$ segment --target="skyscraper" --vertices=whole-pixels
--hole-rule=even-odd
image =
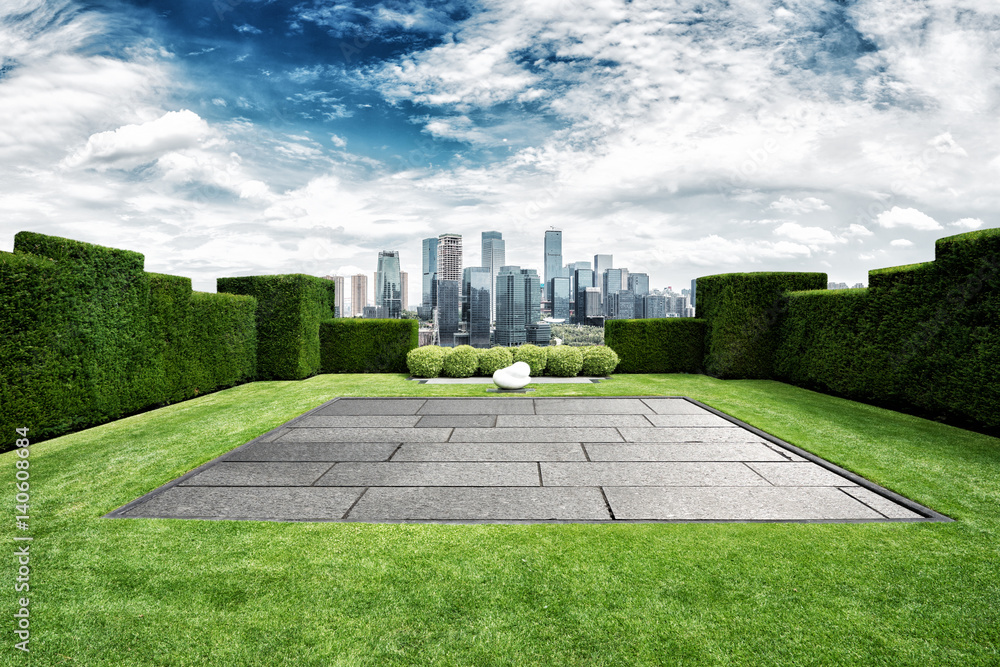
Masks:
[[[491,310],[490,305],[490,275],[488,267],[466,267],[463,271],[463,279],[462,283],[464,292],[463,300],[464,308],[463,317],[466,323],[469,336],[469,344],[478,348],[488,348],[490,343]]]
[[[691,283],[690,302],[692,307],[696,308],[697,284],[697,279],[692,279]]]
[[[575,271],[581,269],[591,269],[591,262],[573,262],[565,265],[562,273],[570,278],[571,294],[575,295],[576,291],[576,284]],[[587,286],[592,286],[588,284]]]
[[[602,303],[604,296],[603,277],[605,271],[613,266],[613,256],[609,254],[599,254],[594,256],[593,277],[594,281],[593,286],[601,289]]]
[[[526,324],[534,323],[541,320],[541,299],[539,278],[536,269],[521,269],[521,273],[525,276],[525,308]]]
[[[580,324],[584,324],[587,316],[586,307],[586,289],[591,288],[592,290],[593,272],[588,268],[583,269],[577,269],[574,273],[576,291],[574,295],[575,299],[574,316],[575,323]],[[599,300],[600,291],[598,288],[598,302]]]
[[[363,315],[364,307],[368,305],[367,298],[367,276],[363,274],[356,274],[351,277],[351,315],[359,317]]]
[[[334,282],[334,317],[344,317],[344,278],[341,276],[332,276],[328,275],[323,277]]]
[[[546,292],[546,301],[552,301],[551,285],[551,278],[562,276],[562,232],[553,228],[544,232],[544,281]]]
[[[556,277],[551,279],[552,305],[552,318],[569,321],[570,305],[572,295],[571,288],[571,279],[568,277]]]
[[[525,297],[529,289],[525,287],[528,282],[527,277],[518,266],[504,266],[499,269],[495,285],[496,339],[497,344],[503,346],[512,346],[524,343],[526,339],[526,333],[525,329],[526,319]]]
[[[505,243],[500,232],[496,231],[482,232],[482,266],[489,269],[490,281],[490,296],[491,320],[495,318],[495,301],[493,297],[495,283],[498,272],[505,263]]]
[[[379,252],[376,274],[375,297],[375,306],[380,309],[379,313],[381,317],[396,319],[400,318],[402,307],[400,264],[398,251],[385,250]]]
[[[454,346],[454,335],[458,330],[461,319],[462,242],[462,236],[458,234],[443,234],[438,237],[437,260],[437,305],[438,315],[437,319],[439,335],[442,346]]]
[[[643,300],[643,312],[642,317],[647,318],[665,318],[667,313],[667,302],[668,296],[648,294],[640,298]],[[640,297],[636,297],[638,303]]]
[[[601,278],[602,297],[605,304],[605,316],[610,319],[614,316],[610,314],[609,305],[609,298],[611,295],[621,291],[621,269],[608,268],[604,271]]]
[[[425,307],[431,307],[435,305],[436,297],[435,283],[437,276],[438,238],[426,238],[422,240],[422,300],[421,305]]]
[[[649,281],[648,274],[644,273],[631,273],[628,277],[626,288],[631,291],[637,296],[643,296],[649,293]]]
[[[444,280],[460,281],[462,277],[462,236],[458,234],[443,234],[438,237],[437,260],[437,279]]]
[[[400,271],[401,283],[401,308],[404,312],[409,310],[408,293],[408,273]]]

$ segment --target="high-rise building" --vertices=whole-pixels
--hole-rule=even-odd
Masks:
[[[437,280],[446,280],[461,281],[462,275],[462,236],[458,234],[443,234],[438,237],[437,260]]]
[[[697,285],[697,279],[692,279],[691,281],[690,302],[692,307],[696,307]]]
[[[594,256],[593,275],[593,287],[597,287],[601,290],[602,302],[605,294],[604,289],[603,277],[606,270],[612,268],[613,264],[613,256],[609,254],[598,254]]]
[[[630,274],[629,270],[626,268],[621,268],[622,276],[622,284],[620,289],[624,290],[628,289],[628,281]]]
[[[579,268],[574,271],[574,282],[575,286],[574,301],[574,322],[578,324],[584,324],[587,316],[586,309],[586,290],[592,288],[593,273],[589,268],[589,262],[587,268]],[[597,292],[599,301],[600,290],[598,287]]]
[[[530,282],[519,266],[504,266],[499,269],[495,285],[496,343],[502,346],[514,346],[526,342],[526,296],[529,290],[525,285]]]
[[[606,295],[605,302],[605,317],[608,319],[633,319],[635,315],[634,311],[635,305],[635,296],[630,290],[619,290],[616,292],[610,292]]]
[[[482,266],[489,269],[490,281],[490,288],[491,320],[495,318],[495,301],[493,298],[493,293],[497,275],[500,269],[505,263],[505,242],[502,238],[502,234],[497,231],[482,232]]]
[[[328,275],[323,277],[334,282],[334,317],[344,317],[344,278],[341,276],[332,276]]]
[[[422,300],[421,305],[425,307],[432,307],[435,305],[436,295],[435,283],[437,276],[438,238],[426,238],[422,240]]]
[[[546,287],[546,301],[552,301],[551,284],[550,282],[552,278],[562,276],[562,232],[553,228],[544,232],[544,283]]]
[[[649,293],[649,281],[648,274],[644,273],[630,273],[628,277],[626,288],[631,291],[637,296],[643,296]]]
[[[601,285],[602,291],[602,295],[605,305],[605,316],[610,319],[614,318],[610,313],[608,305],[610,295],[614,294],[621,291],[621,269],[609,268],[603,272]]]
[[[438,278],[437,283],[437,292],[438,298],[437,317],[440,345],[446,347],[452,347],[455,343],[455,334],[458,333],[461,314],[460,309],[460,295],[461,281]]]
[[[576,279],[575,274],[576,270],[585,269],[589,270],[591,266],[590,262],[573,262],[566,265],[563,270],[563,275],[569,277],[571,281],[570,286],[571,290],[571,294],[576,295]],[[588,284],[587,286],[592,286]]]
[[[465,293],[463,300],[463,318],[466,323],[469,339],[469,344],[478,348],[488,348],[490,344],[491,311],[490,304],[490,275],[488,267],[466,267],[463,271],[463,289]]]
[[[375,291],[375,306],[382,308],[379,312],[382,317],[393,319],[401,318],[402,304],[402,294],[401,290],[402,284],[399,257],[399,251],[385,250],[379,252],[376,274]]]
[[[570,316],[570,306],[572,294],[571,289],[571,279],[568,277],[556,277],[551,279],[551,283],[550,290],[552,294],[552,318],[568,321]]]
[[[351,315],[361,317],[364,313],[364,308],[368,305],[367,298],[367,276],[363,274],[356,274],[351,277]]]
[[[525,296],[526,324],[534,323],[541,320],[541,293],[539,279],[536,269],[521,269],[521,273],[526,276],[525,281]]]
[[[401,285],[401,308],[404,312],[409,310],[408,293],[408,273],[400,271]]]
[[[636,297],[637,304],[641,298],[643,305],[643,311],[641,316],[645,318],[662,318],[666,317],[667,311],[667,297],[662,295],[647,294],[641,297]]]

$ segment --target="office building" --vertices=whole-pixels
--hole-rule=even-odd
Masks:
[[[332,276],[328,275],[323,277],[334,282],[334,317],[344,317],[344,278],[341,276]]]
[[[572,262],[564,266],[563,274],[569,277],[571,281],[570,286],[571,290],[571,294],[575,295],[577,290],[576,287],[576,280],[575,271],[585,269],[590,271],[591,267],[590,262]],[[591,286],[589,283],[584,286]]]
[[[500,232],[496,231],[482,232],[482,266],[489,269],[490,281],[491,320],[495,318],[495,301],[493,297],[497,275],[501,267],[506,263],[505,256],[505,243]]]
[[[613,256],[609,254],[599,254],[594,256],[593,272],[593,286],[601,289],[602,303],[605,294],[604,289],[603,277],[606,270],[612,268],[613,264]]]
[[[525,328],[526,332],[526,342],[540,346],[548,346],[551,341],[551,327],[549,323],[545,322],[537,322],[535,323],[527,324]]]
[[[526,296],[530,289],[527,284],[531,282],[518,266],[504,266],[499,269],[495,285],[495,306],[496,318],[495,341],[498,346],[515,346],[526,342],[526,333],[525,326],[527,322]]]
[[[649,293],[649,278],[647,273],[630,273],[627,280],[627,284],[625,288],[632,292],[637,296],[643,296]]]
[[[458,234],[443,234],[438,237],[437,260],[437,280],[444,280],[461,281],[462,265],[462,236]]]
[[[490,275],[488,267],[468,267],[463,270],[463,317],[469,337],[469,344],[478,348],[488,348],[490,344],[491,312],[490,303]]]
[[[585,299],[584,316],[582,320],[578,318],[578,323],[584,324],[590,326],[603,326],[604,322],[601,289],[597,287],[584,288]]]
[[[619,290],[616,292],[610,292],[605,295],[605,315],[606,319],[634,319],[635,315],[635,296],[630,290]]]
[[[636,296],[637,304],[640,298],[643,304],[641,317],[646,318],[664,318],[667,314],[667,297],[662,295],[648,294],[641,297]]]
[[[608,305],[610,296],[620,291],[622,282],[621,277],[621,269],[609,268],[604,271],[601,280],[602,298],[605,304],[605,316],[613,320],[613,316],[609,314],[609,309]]]
[[[400,266],[398,251],[385,250],[379,252],[377,268],[375,276],[375,306],[381,308],[380,317],[395,319],[401,318],[402,305]]]
[[[453,347],[455,343],[455,335],[459,330],[459,325],[461,316],[460,307],[460,297],[461,281],[439,278],[437,280],[437,322],[439,334],[440,345],[446,347]]]
[[[624,290],[628,289],[628,281],[630,274],[629,270],[626,268],[621,268],[622,282],[620,289]]]
[[[583,324],[587,316],[586,309],[586,299],[587,289],[592,289],[593,273],[589,268],[589,262],[587,268],[579,268],[574,271],[574,284],[575,288],[574,299],[574,322],[578,324]],[[600,300],[600,289],[597,289],[598,303]]]
[[[544,282],[546,289],[546,301],[552,302],[551,284],[551,278],[562,277],[562,232],[553,228],[546,231],[544,237]]]
[[[553,319],[569,321],[571,306],[572,295],[571,288],[571,279],[568,277],[556,277],[551,279],[550,291],[552,295],[552,306],[551,315]]]
[[[690,303],[693,308],[696,308],[697,286],[697,279],[691,279]]]
[[[521,269],[521,273],[525,276],[525,294],[526,324],[541,321],[541,294],[539,278],[536,269]]]
[[[401,307],[402,311],[409,311],[408,290],[408,273],[400,271],[401,285]]]
[[[435,305],[436,295],[435,283],[437,276],[437,262],[438,238],[426,238],[422,240],[422,298],[421,305],[427,307],[432,307]]]
[[[367,276],[363,274],[356,274],[351,277],[351,316],[361,317],[364,313],[364,308],[368,305],[367,296]]]

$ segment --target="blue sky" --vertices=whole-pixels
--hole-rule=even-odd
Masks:
[[[479,265],[480,231],[503,231],[509,263],[541,269],[543,231],[552,225],[563,230],[565,262],[590,260],[595,253],[614,253],[615,265],[650,274],[652,287],[685,287],[694,276],[736,271],[819,270],[839,282],[867,282],[867,269],[931,260],[935,238],[1000,223],[1000,6],[992,0],[595,1],[363,2],[220,0],[69,1],[7,0],[0,9],[0,248],[10,250],[17,230],[32,230],[143,252],[148,270],[190,276],[197,289],[212,291],[219,276],[299,272],[317,275],[373,273],[379,249],[398,249],[410,280],[410,303],[419,300],[420,239],[448,231],[465,235],[465,265]]]

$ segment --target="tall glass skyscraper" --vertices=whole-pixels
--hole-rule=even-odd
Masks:
[[[587,288],[592,288],[593,276],[593,272],[588,268],[584,269],[578,269],[574,272],[575,284],[576,289],[575,294],[574,321],[579,324],[584,324],[587,316],[586,307],[586,293]]]
[[[609,254],[599,254],[594,256],[593,275],[594,282],[593,286],[601,289],[602,298],[602,302],[605,294],[603,282],[604,271],[613,267],[613,256]]]
[[[489,269],[490,280],[490,288],[491,320],[495,318],[495,302],[493,298],[494,288],[498,272],[505,263],[505,243],[500,232],[496,231],[482,232],[482,266]]]
[[[379,251],[376,275],[375,298],[375,306],[380,309],[379,313],[383,317],[394,319],[400,318],[402,309],[402,284],[398,251]]]
[[[437,260],[437,290],[438,330],[442,346],[454,346],[454,335],[458,330],[461,317],[462,241],[462,236],[458,234],[443,234],[438,237]]]
[[[602,273],[602,282],[601,284],[603,300],[605,304],[605,316],[613,319],[613,315],[609,314],[609,298],[611,295],[621,291],[622,280],[621,279],[621,269],[608,268]]]
[[[421,305],[425,307],[433,307],[436,303],[436,294],[435,283],[437,276],[437,262],[438,238],[425,238],[422,242],[422,298]]]
[[[526,306],[525,301],[526,295],[529,290],[525,284],[529,282],[518,266],[502,266],[499,271],[496,279],[495,296],[496,324],[496,344],[503,346],[514,346],[526,342]]]
[[[488,267],[468,267],[463,270],[463,317],[466,323],[470,339],[468,344],[478,348],[488,348],[490,344],[491,311],[490,304],[490,275]]]
[[[552,318],[568,321],[570,316],[571,288],[571,279],[568,277],[556,277],[551,280],[552,302]]]
[[[525,296],[526,324],[536,323],[541,320],[541,300],[539,278],[536,269],[521,269],[521,273],[525,276]]]
[[[552,301],[551,285],[550,280],[555,277],[559,277],[563,275],[562,251],[562,234],[561,230],[551,229],[545,231],[544,242],[544,282],[548,301]]]

